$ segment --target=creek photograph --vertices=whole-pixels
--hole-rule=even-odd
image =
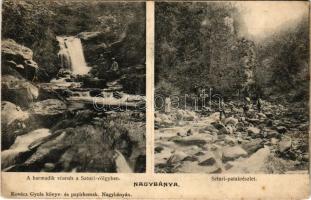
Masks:
[[[154,164],[156,173],[176,173],[243,174],[247,173],[270,174],[308,174],[309,163],[309,2],[285,1],[252,1],[200,2],[155,2],[155,9],[155,119]]]
[[[9,172],[92,172],[127,173],[144,173],[146,169],[146,58],[146,7],[145,2],[109,2],[93,0],[3,0],[2,5],[1,80],[1,165],[2,171]]]

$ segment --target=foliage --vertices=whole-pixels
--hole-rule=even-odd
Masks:
[[[307,98],[308,93],[309,69],[309,29],[307,18],[303,18],[300,22],[290,28],[285,29],[280,34],[275,34],[267,40],[261,42],[258,46],[258,55],[260,59],[261,69],[258,69],[256,73],[256,80],[266,92],[277,92],[277,94],[286,94],[287,97],[292,91],[294,96],[304,94],[302,98]],[[267,91],[269,87],[271,91]]]
[[[241,86],[247,80],[244,80],[240,70],[238,70],[241,65],[241,60],[243,53],[254,47],[248,46],[244,47],[237,35],[237,30],[239,26],[235,19],[238,13],[237,9],[230,3],[217,3],[196,2],[194,3],[166,3],[156,4],[156,39],[155,46],[156,52],[155,56],[156,72],[156,83],[160,82],[164,79],[168,81],[182,93],[192,94],[196,94],[202,89],[212,87],[219,91],[224,92]]]

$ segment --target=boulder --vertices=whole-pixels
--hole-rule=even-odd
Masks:
[[[285,137],[279,142],[279,151],[282,153],[290,149],[292,145],[292,141],[291,138]]]
[[[267,147],[259,149],[256,153],[255,153],[248,158],[244,160],[241,161],[231,162],[232,167],[225,172],[227,173],[242,173],[240,174],[247,173],[269,173],[269,164],[270,149]]]
[[[253,154],[255,152],[259,149],[260,149],[264,147],[264,141],[261,139],[258,138],[250,141],[246,141],[241,144],[241,146],[248,154],[249,155]]]
[[[255,127],[248,127],[247,129],[248,135],[252,137],[253,138],[261,137],[260,131],[261,130]]]
[[[187,146],[192,145],[202,146],[203,145],[207,143],[206,139],[201,138],[203,137],[190,136],[189,137],[185,137],[179,138],[174,139],[173,141],[178,144]]]
[[[212,122],[211,125],[212,125],[218,130],[224,129],[225,127],[225,125],[220,122]]]
[[[48,99],[43,101],[42,101],[31,104],[31,105],[28,111],[31,115],[31,116],[36,123],[40,124],[44,127],[50,127],[58,121],[64,118],[67,112],[67,105],[61,101],[56,99]]]
[[[264,129],[263,130],[263,137],[270,139],[272,138],[276,138],[280,136],[280,135],[277,131],[266,128]]]
[[[171,155],[167,161],[168,164],[173,164],[183,161],[186,157],[187,159],[188,155],[182,151],[177,151],[172,154],[174,155]]]
[[[218,129],[217,129],[212,125],[207,125],[206,128],[205,126],[203,130],[208,131],[212,133],[218,133]]]
[[[240,146],[228,147],[228,146],[223,148],[223,155],[222,160],[225,162],[229,161],[234,160],[240,157],[246,157],[248,155],[246,151],[242,148]]]
[[[225,143],[230,144],[228,145],[234,146],[237,142],[238,141],[234,138],[228,135],[226,135],[224,139]]]
[[[277,126],[276,129],[279,133],[284,134],[287,130],[288,129],[284,126]]]
[[[225,125],[231,125],[236,126],[238,123],[238,119],[237,119],[233,117],[229,117],[225,119],[224,122]]]
[[[10,68],[13,69],[17,71],[24,77],[30,80],[32,80],[34,77],[38,69],[38,67],[37,63],[32,60],[33,58],[33,54],[32,50],[15,42],[14,40],[10,39],[6,40],[3,40],[1,44],[2,62],[2,68],[6,70],[3,71],[9,71],[6,69]]]
[[[198,157],[198,164],[202,166],[211,166],[215,164],[216,164],[216,160],[215,156],[211,153],[208,153],[204,155]]]
[[[17,78],[10,75],[4,75],[2,78],[1,86],[2,90],[2,100],[9,101],[23,107],[28,107],[30,103],[31,103],[38,98],[39,94],[39,89],[27,81],[22,79],[17,79]]]
[[[1,142],[2,146],[2,149],[6,149],[10,147],[13,143],[16,137],[20,134],[25,131],[27,121],[29,118],[29,114],[26,112],[22,111],[20,107],[12,103],[6,101],[2,101],[1,104],[1,118],[2,138]]]

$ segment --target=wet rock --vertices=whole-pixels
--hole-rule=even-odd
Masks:
[[[59,152],[63,152],[65,148],[66,148],[70,145],[64,142],[64,140],[66,136],[66,132],[64,131],[65,132],[60,132],[60,135],[55,135],[47,142],[38,147],[37,151],[29,158],[24,162],[24,165],[27,166],[35,165],[39,164],[39,163],[43,165],[45,162],[46,161],[53,161],[53,163],[56,161],[57,157],[61,156]],[[48,159],[51,158],[53,159]]]
[[[2,85],[2,99],[6,101],[9,101],[18,105],[22,107],[28,107],[32,102],[38,98],[39,94],[39,89],[27,81],[25,80],[18,79],[10,75],[6,75],[2,77],[1,87]]]
[[[32,143],[37,141],[50,135],[51,134],[49,130],[50,129],[39,129],[23,135],[17,137],[14,143],[9,149],[2,152],[1,153],[2,159],[1,166],[2,168],[6,168],[12,165],[18,164],[23,161],[28,157],[25,156],[29,154],[25,154],[30,151],[29,147]]]
[[[223,150],[223,155],[222,160],[225,162],[229,161],[234,160],[240,157],[244,157],[247,156],[247,153],[244,149],[239,146],[236,146],[232,147],[224,147]]]
[[[31,145],[50,135],[51,135],[51,133],[49,129],[48,129],[42,128],[44,129],[38,129],[26,134],[18,136],[15,141],[13,145],[9,148],[12,149],[17,149],[21,151],[25,151],[29,149]]]

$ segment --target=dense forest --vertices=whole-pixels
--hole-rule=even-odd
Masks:
[[[294,26],[290,26],[264,40],[254,41],[240,34],[240,29],[244,27],[239,11],[233,3],[190,3],[166,3],[156,4],[156,35],[155,50],[156,74],[156,94],[163,96],[187,94],[197,96],[200,90],[211,88],[224,96],[235,96],[246,87],[267,98],[283,95],[288,100],[297,100],[306,99],[308,95],[308,82],[309,78],[308,67],[309,44],[308,37],[308,19],[304,18]]]

